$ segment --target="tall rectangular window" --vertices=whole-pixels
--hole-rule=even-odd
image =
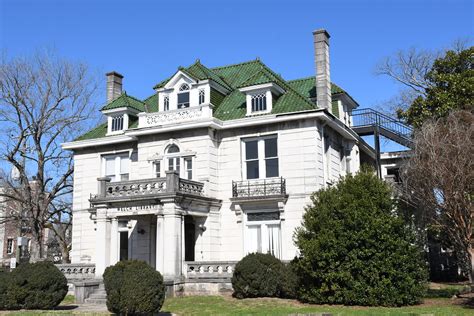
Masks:
[[[116,131],[120,131],[123,130],[124,122],[124,116],[123,114],[121,115],[113,116],[112,119],[112,123],[111,130],[112,132]]]
[[[205,91],[204,89],[200,89],[199,92],[199,104],[203,104],[205,101]]]
[[[193,172],[192,167],[193,169],[192,162],[192,157],[186,157],[188,158],[184,158],[185,176],[185,178],[191,180],[192,178],[192,174]]]
[[[169,96],[165,95],[167,96],[164,96],[163,105],[164,103],[164,111],[169,111]]]
[[[7,254],[11,254],[13,253],[14,245],[14,239],[10,238],[7,241]]]
[[[174,157],[172,158],[168,158],[168,170],[171,171],[176,171],[179,175],[180,173],[180,157]]]
[[[260,252],[261,253],[269,253],[277,258],[281,258],[281,229],[279,211],[274,211],[270,212],[266,211],[260,212],[248,212],[247,216],[245,238],[245,247],[246,253]]]
[[[156,177],[158,178],[161,177],[161,161],[156,161],[153,163],[155,176]]]
[[[256,139],[248,140],[244,140],[244,145],[243,149],[245,152],[245,174],[247,179],[270,178],[279,176],[279,166],[277,138],[276,136],[269,136]]]
[[[103,157],[105,165],[105,176],[111,178],[111,182],[120,181],[125,181],[129,180],[129,167],[130,161],[128,153],[117,155],[109,155]]]

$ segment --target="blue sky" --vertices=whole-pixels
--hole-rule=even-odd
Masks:
[[[151,94],[153,85],[173,73],[179,65],[189,65],[199,58],[203,64],[211,67],[244,61],[258,57],[285,78],[292,79],[314,75],[312,30],[325,27],[331,35],[331,79],[348,91],[364,107],[375,106],[395,94],[400,87],[388,79],[375,76],[373,72],[375,64],[384,57],[392,54],[398,50],[414,47],[432,49],[447,47],[456,39],[473,37],[474,13],[473,1],[290,1],[169,1],[71,0],[67,1],[37,0],[0,0],[0,46],[13,56],[31,53],[38,48],[52,48],[61,56],[86,62],[101,75],[114,69],[125,76],[124,87],[127,93],[143,99]],[[104,102],[104,92],[98,102]],[[105,76],[99,79],[105,84]]]

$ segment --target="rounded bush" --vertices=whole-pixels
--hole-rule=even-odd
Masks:
[[[4,300],[6,309],[52,309],[60,304],[66,295],[68,290],[67,279],[53,263],[44,261],[46,262],[38,262],[30,264],[21,264],[11,272],[7,274],[7,291]]]
[[[280,297],[291,290],[285,290],[283,285],[286,271],[285,266],[281,261],[270,254],[252,253],[246,256],[236,264],[235,270],[231,280],[234,291],[233,295],[238,298],[263,297]]]
[[[129,315],[140,314],[151,314],[159,312],[163,304],[165,296],[165,288],[162,275],[145,262],[136,260],[130,260],[128,261],[122,261],[113,266],[107,267],[103,275],[105,288],[107,295],[107,307],[110,312],[117,314],[125,314]]]
[[[299,299],[306,302],[321,304],[372,305],[399,306],[419,303],[425,292],[427,273],[421,250],[416,244],[414,234],[396,214],[394,201],[389,187],[372,172],[365,170],[354,176],[348,176],[340,181],[337,185],[317,192],[311,197],[312,203],[306,210],[303,219],[302,227],[297,230],[294,240],[300,251],[300,256],[295,264],[300,282],[298,292]]]

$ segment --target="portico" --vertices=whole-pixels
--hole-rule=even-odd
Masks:
[[[159,271],[167,281],[177,281],[182,279],[185,258],[195,260],[195,243],[198,238],[207,243],[211,242],[211,233],[216,229],[211,229],[206,233],[206,223],[219,222],[208,218],[218,216],[221,203],[218,199],[206,197],[204,193],[204,184],[194,181],[179,178],[177,173],[168,171],[165,178],[158,178],[132,181],[112,182],[107,178],[99,178],[99,194],[91,196],[91,219],[95,220],[96,232],[96,277],[101,278],[106,267],[114,264],[121,260],[132,259],[144,260]],[[216,233],[213,238],[219,238]]]

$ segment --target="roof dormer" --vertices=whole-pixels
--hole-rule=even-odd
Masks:
[[[145,106],[143,102],[133,97],[126,94],[124,91],[120,96],[115,99],[102,108],[101,111],[107,118],[107,135],[121,134],[126,130],[131,127],[137,122],[138,118],[137,119],[138,113],[145,112]]]
[[[271,113],[275,99],[279,96],[286,92],[281,86],[277,84],[270,74],[260,71],[243,83],[238,90],[246,95],[246,116]]]

